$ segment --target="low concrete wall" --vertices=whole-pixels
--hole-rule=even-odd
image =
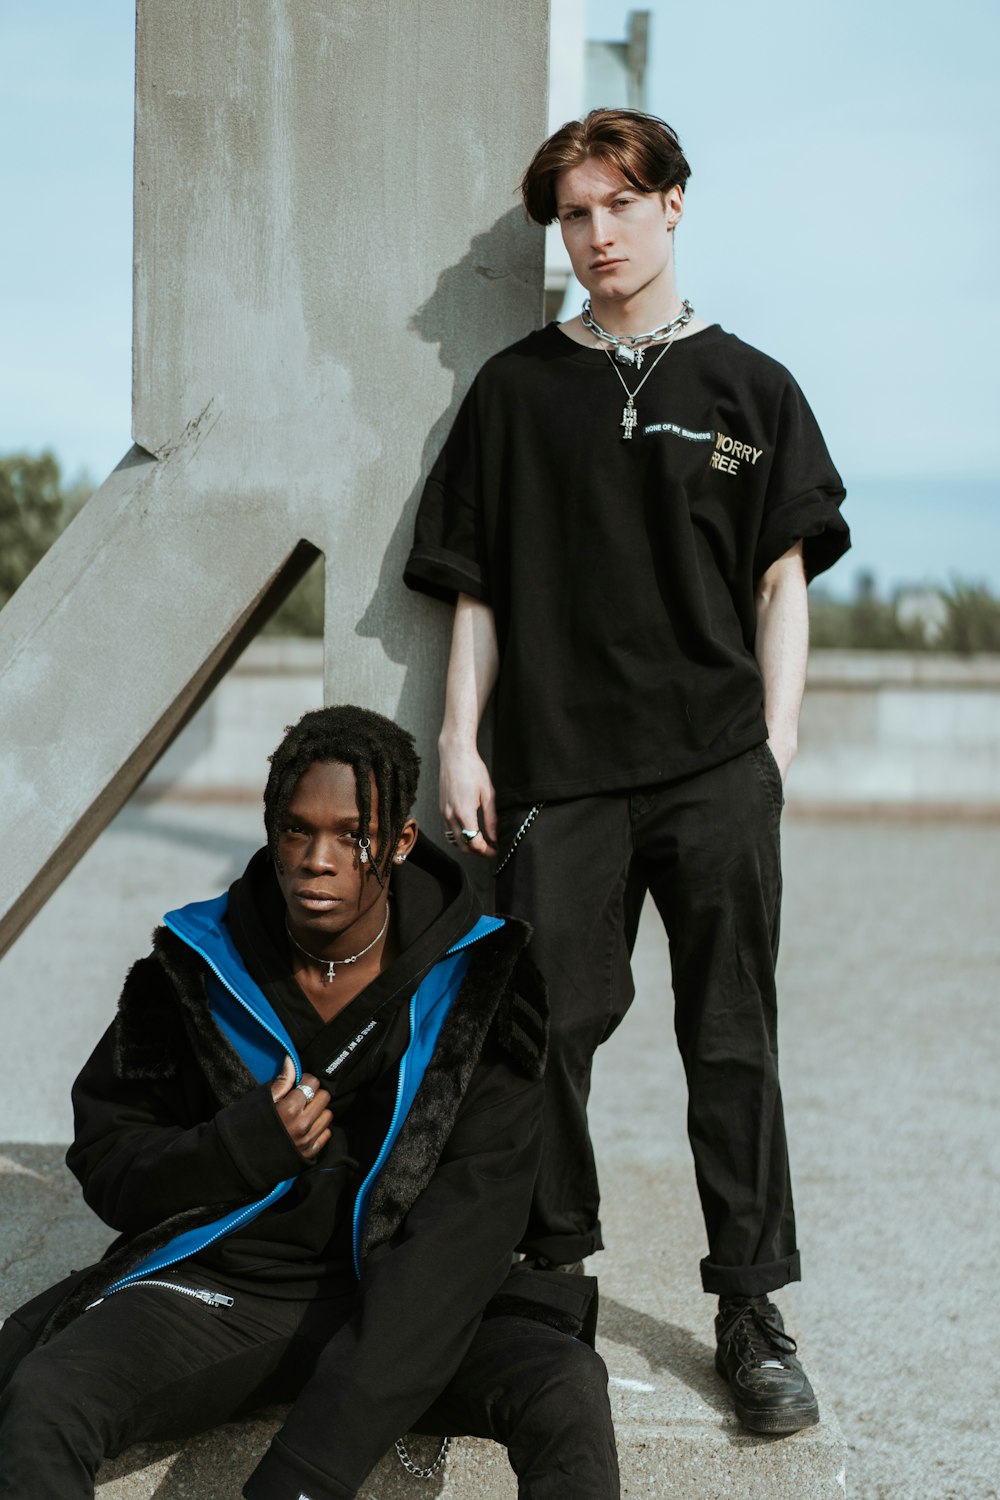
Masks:
[[[788,782],[789,810],[890,811],[975,815],[1000,808],[1000,656],[965,659],[936,655],[816,651],[811,658],[798,755]],[[322,701],[322,643],[310,640],[266,639],[254,642],[144,782],[143,796],[255,799],[260,796],[269,755],[287,724]]]
[[[818,811],[825,808],[971,815],[1000,810],[1000,655],[967,659],[934,654],[817,651],[812,654],[800,732],[800,751],[789,779],[788,805]]]

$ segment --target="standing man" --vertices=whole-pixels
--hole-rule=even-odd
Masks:
[[[505,1443],[524,1500],[617,1500],[619,1489],[605,1369],[591,1342],[594,1283],[511,1262],[526,1221],[538,1156],[545,1032],[544,995],[525,953],[525,925],[482,915],[460,867],[420,837],[411,814],[419,767],[411,735],[373,711],[343,705],[306,713],[274,753],[265,796],[266,843],[226,894],[167,913],[149,954],[130,969],[115,1018],[74,1085],[75,1138],[67,1159],[89,1203],[120,1235],[101,1261],[18,1310],[0,1329],[0,1497],[4,1500],[91,1500],[98,1463],[134,1442],[191,1435],[274,1400],[295,1404],[243,1491],[248,1500],[351,1500],[376,1460],[411,1426],[428,1433],[475,1433]]]
[[[637,111],[601,109],[565,126],[540,146],[521,183],[528,215],[542,225],[558,218],[576,277],[590,294],[579,317],[534,333],[489,360],[475,380],[424,491],[405,581],[456,604],[441,749],[441,804],[448,835],[464,853],[498,857],[497,903],[536,926],[535,956],[549,983],[552,1029],[547,1077],[543,1159],[523,1250],[537,1264],[568,1266],[602,1247],[597,1176],[585,1117],[593,1053],[623,1018],[633,995],[629,958],[645,893],[651,893],[670,937],[676,1032],[689,1086],[689,1132],[709,1243],[701,1284],[719,1297],[716,1367],[732,1386],[739,1418],[755,1431],[788,1432],[818,1421],[817,1402],[768,1293],[800,1277],[778,1074],[774,975],[780,904],[779,824],[785,776],[794,753],[807,658],[807,582],[849,547],[841,484],[807,403],[785,368],[695,313],[678,294],[673,248],[690,170],[671,127]],[[496,733],[493,778],[477,752],[477,725],[495,689]]]

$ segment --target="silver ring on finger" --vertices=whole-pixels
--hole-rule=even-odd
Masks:
[[[447,841],[453,844],[457,841],[457,835],[452,829],[448,828],[445,832],[444,836]]]
[[[461,837],[467,842],[471,843],[479,835],[479,828],[469,829],[463,828],[461,831]]]
[[[316,1091],[309,1085],[305,1083],[300,1083],[295,1086],[297,1090],[302,1092],[307,1102],[311,1102],[316,1097]]]

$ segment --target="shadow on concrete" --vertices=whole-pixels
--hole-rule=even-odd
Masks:
[[[391,660],[408,666],[414,658],[414,617],[412,608],[400,608],[401,597],[414,607],[419,601],[402,587],[403,568],[411,546],[415,514],[426,477],[441,450],[462,401],[482,363],[481,325],[509,329],[524,321],[524,284],[537,269],[525,259],[524,212],[512,208],[481,234],[474,236],[465,257],[442,271],[431,296],[415,311],[407,326],[424,342],[438,345],[439,363],[455,375],[452,398],[430,429],[422,451],[421,476],[405,502],[385,551],[376,589],[355,628],[360,637],[380,639]],[[485,344],[490,354],[496,351],[496,341]],[[431,601],[419,600],[430,609],[439,610]]]
[[[202,1435],[165,1442],[132,1445],[118,1457],[102,1464],[97,1477],[100,1500],[117,1500],[117,1495],[146,1494],[153,1500],[191,1500],[192,1496],[212,1496],[214,1500],[240,1500],[243,1485],[268,1445],[275,1423],[254,1422],[230,1423]],[[172,1459],[169,1469],[151,1490],[146,1487],[151,1477],[149,1468]],[[127,1482],[134,1476],[143,1476],[142,1491]]]
[[[198,827],[186,822],[177,822],[157,817],[148,810],[156,804],[151,801],[142,806],[127,805],[117,817],[114,824],[115,831],[156,838],[181,847],[198,850],[225,859],[229,868],[220,876],[220,885],[236,879],[242,874],[251,856],[265,841],[262,818],[260,837],[255,839],[225,833],[209,826]]]
[[[681,1326],[660,1320],[608,1297],[602,1293],[600,1303],[600,1339],[633,1348],[647,1362],[651,1370],[665,1372],[690,1388],[711,1407],[721,1413],[731,1412],[731,1402],[714,1369],[714,1348]]]
[[[486,231],[473,237],[466,256],[440,273],[434,291],[411,317],[409,327],[422,341],[438,345],[440,364],[455,375],[452,398],[430,429],[423,448],[419,480],[404,503],[391,536],[387,540],[376,588],[355,628],[359,637],[379,639],[389,659],[411,669],[430,652],[441,664],[436,678],[408,669],[402,685],[396,717],[402,724],[413,726],[428,717],[437,726],[443,714],[445,675],[452,618],[452,607],[405,589],[401,579],[412,542],[415,516],[426,477],[442,449],[460,405],[482,363],[482,326],[505,330],[524,324],[524,286],[536,278],[538,268],[530,257],[531,244],[525,240],[523,211],[518,207],[504,214]],[[469,873],[483,897],[491,898],[489,874],[480,861],[471,861]],[[424,785],[417,810],[427,823],[432,805],[436,813],[436,791]],[[489,752],[492,740],[492,708],[488,707],[480,732],[480,744]],[[496,351],[497,339],[485,342],[489,355]],[[426,701],[431,690],[438,696],[432,705]]]
[[[240,1500],[243,1485],[262,1457],[289,1408],[277,1406],[261,1409],[245,1420],[226,1423],[196,1437],[159,1443],[137,1444],[101,1466],[98,1475],[98,1500],[131,1500],[141,1494],[152,1500],[198,1500],[211,1496],[213,1500]],[[358,1500],[399,1500],[416,1492],[430,1500],[441,1494],[447,1481],[444,1469],[429,1479],[414,1481],[406,1475],[391,1449],[360,1488]],[[438,1439],[408,1435],[406,1441],[411,1455],[417,1463],[430,1463],[437,1452]],[[150,1470],[169,1461],[169,1470],[159,1479]]]
[[[757,1434],[749,1432],[736,1422],[728,1389],[714,1370],[714,1346],[694,1336],[687,1328],[661,1320],[602,1295],[600,1305],[600,1335],[602,1340],[632,1348],[646,1361],[652,1371],[663,1371],[695,1392],[710,1408],[719,1413],[721,1431],[731,1444],[742,1449],[769,1446],[787,1440],[790,1434]]]

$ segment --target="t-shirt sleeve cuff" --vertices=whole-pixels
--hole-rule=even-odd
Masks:
[[[758,543],[754,561],[754,576],[755,582],[799,540],[803,540],[803,557],[808,581],[829,568],[851,547],[849,527],[838,509],[840,497],[814,492],[777,508],[766,519]]]
[[[488,603],[488,595],[479,566],[473,561],[454,552],[426,544],[417,544],[412,549],[404,570],[404,581],[408,587],[453,604],[458,593],[464,593]]]

